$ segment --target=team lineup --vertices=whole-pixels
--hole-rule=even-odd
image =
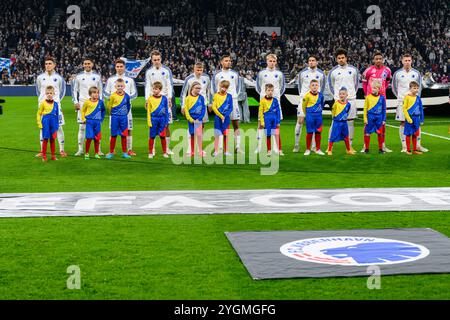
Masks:
[[[310,55],[307,67],[298,74],[298,89],[300,97],[295,128],[295,141],[293,153],[299,152],[302,127],[306,125],[306,146],[304,155],[308,156],[313,152],[319,155],[332,155],[334,142],[344,141],[347,154],[356,154],[353,145],[355,128],[354,121],[357,117],[356,98],[360,76],[358,69],[347,63],[347,52],[343,49],[336,49],[335,56],[337,64],[327,75],[318,68],[317,58]],[[110,77],[103,88],[101,76],[94,71],[94,62],[92,58],[84,58],[83,71],[74,78],[72,85],[72,102],[77,113],[78,129],[78,150],[74,156],[84,156],[86,160],[90,159],[89,150],[94,141],[94,157],[98,159],[105,155],[101,151],[101,124],[109,114],[110,142],[106,159],[114,158],[117,136],[121,141],[121,157],[129,159],[134,156],[132,134],[133,129],[132,102],[138,95],[134,79],[125,75],[125,61],[118,58],[115,62],[116,74]],[[238,97],[241,86],[239,74],[231,68],[232,62],[231,56],[225,55],[221,57],[221,69],[210,78],[204,71],[203,62],[194,64],[193,73],[185,79],[180,98],[181,110],[188,123],[187,134],[189,141],[187,155],[194,156],[197,143],[198,155],[202,157],[206,155],[203,149],[203,132],[205,123],[209,121],[209,113],[214,114],[214,158],[222,153],[226,156],[230,155],[228,139],[230,124],[234,132],[234,153],[243,154],[239,124],[242,119],[238,104]],[[373,65],[366,69],[362,75],[363,90],[365,95],[363,116],[364,126],[364,146],[361,152],[369,153],[370,137],[374,132],[378,137],[378,153],[392,152],[385,144],[386,124],[386,90],[392,80],[392,90],[397,99],[396,120],[400,123],[399,132],[403,152],[407,154],[420,154],[429,151],[421,145],[421,126],[424,121],[423,105],[420,96],[422,81],[420,73],[412,67],[412,57],[408,53],[402,56],[403,67],[392,75],[390,69],[383,65],[383,55],[378,52],[373,55]],[[160,137],[164,157],[169,158],[173,153],[170,148],[170,127],[176,107],[173,102],[174,90],[171,70],[162,64],[161,53],[153,50],[150,55],[152,64],[145,73],[145,106],[149,131],[148,156],[151,160],[155,155],[155,138]],[[66,92],[65,80],[55,72],[55,60],[50,57],[45,59],[45,72],[37,77],[36,88],[38,99],[37,123],[40,130],[41,150],[36,156],[47,162],[47,147],[50,142],[51,160],[57,160],[55,142],[57,139],[61,158],[67,156],[64,147],[65,138],[63,128],[65,122],[61,104]],[[258,115],[257,145],[256,154],[262,151],[263,136],[266,136],[267,155],[274,153],[284,156],[279,129],[283,119],[281,100],[286,88],[284,75],[277,67],[277,55],[271,54],[266,56],[267,68],[259,72],[256,81],[256,90],[260,96]],[[323,126],[322,115],[325,104],[324,93],[327,82],[335,101],[332,107],[332,123],[328,133],[328,145],[324,153],[321,148]],[[272,149],[272,135],[275,143]]]

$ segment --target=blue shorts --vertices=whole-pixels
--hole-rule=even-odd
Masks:
[[[272,132],[273,129],[274,131],[277,127],[278,123],[275,115],[273,114],[267,113],[265,114],[264,115],[264,119],[266,134],[267,137],[270,137]]]
[[[42,116],[42,138],[45,139],[55,139],[59,126],[58,116],[57,116],[49,114]]]
[[[86,119],[86,139],[91,139],[100,140],[101,138],[101,121],[99,120],[94,120]]]
[[[225,116],[225,120],[222,124],[222,122],[221,118],[216,115],[215,117],[214,124],[215,134],[218,135],[224,134],[225,132],[228,128],[230,124],[230,118],[229,116]],[[217,132],[218,131],[220,132]]]
[[[419,135],[420,123],[420,116],[411,116],[413,123],[408,123],[408,121],[405,121],[404,134],[406,136],[416,135],[417,136]]]
[[[152,117],[152,127],[149,128],[149,134],[150,138],[154,139],[157,136],[165,136],[164,132],[166,125],[167,127],[166,119],[163,117]]]
[[[336,142],[341,141],[348,137],[349,136],[348,125],[347,121],[339,121],[333,120],[329,142]]]
[[[188,121],[188,125],[189,133],[191,136],[194,135],[196,129],[197,131],[199,127],[202,127],[202,123],[192,123]]]
[[[306,113],[306,129],[307,133],[318,133],[322,132],[322,123],[323,125],[322,118],[322,114],[316,114]]]
[[[111,117],[111,137],[115,137],[119,135],[124,136],[128,136],[128,119],[127,115],[122,116],[118,116],[114,115],[112,116]]]
[[[379,134],[383,133],[381,131],[383,125],[382,122],[383,122],[382,115],[374,115],[368,114],[368,119],[367,117],[368,122],[365,126],[364,131],[365,134],[370,134],[375,133]]]

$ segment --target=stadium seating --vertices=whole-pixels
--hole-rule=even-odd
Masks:
[[[162,0],[158,1],[142,0],[129,0],[108,2],[97,0],[75,0],[69,2],[81,6],[82,18],[82,30],[67,30],[65,10],[69,3],[49,7],[44,0],[27,0],[23,1],[3,0],[4,19],[0,23],[0,57],[13,57],[12,77],[2,76],[2,83],[31,84],[42,68],[42,60],[46,54],[55,56],[58,63],[57,71],[68,81],[79,71],[83,56],[90,55],[96,59],[97,67],[105,79],[114,71],[112,62],[116,57],[145,58],[153,48],[162,51],[164,61],[172,70],[175,78],[183,79],[187,76],[194,61],[201,60],[206,62],[208,72],[212,73],[217,68],[220,55],[229,51],[235,59],[235,69],[248,78],[254,78],[259,70],[265,66],[265,56],[269,51],[279,54],[279,64],[289,81],[303,68],[309,54],[316,54],[319,58],[320,67],[326,71],[334,65],[333,52],[336,47],[343,47],[349,50],[349,61],[362,71],[370,64],[372,52],[379,49],[386,54],[386,63],[394,71],[400,66],[399,57],[405,51],[411,52],[415,59],[415,67],[424,74],[428,72],[436,82],[448,82],[449,61],[448,56],[448,40],[445,31],[448,26],[448,11],[445,0],[425,1],[416,0],[383,2],[380,6],[382,11],[381,30],[367,30],[366,23],[369,16],[366,12],[367,6],[380,3],[372,0],[356,1],[329,1],[325,7],[321,1],[281,0],[273,2],[253,0],[247,1]],[[173,37],[148,37],[143,32],[143,25],[173,26]],[[271,35],[260,34],[252,30],[252,26],[280,26],[284,34],[273,39]]]

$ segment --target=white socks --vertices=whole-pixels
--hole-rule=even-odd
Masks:
[[[133,136],[129,135],[127,137],[127,150],[132,150],[132,137]]]
[[[101,141],[103,140],[99,140],[99,152],[102,153],[101,148]]]
[[[315,150],[316,149],[315,134],[314,132],[312,136],[311,150]]]
[[[83,152],[83,147],[85,136],[86,129],[86,125],[85,124],[81,124],[79,125],[78,138],[78,148],[79,152]]]
[[[271,138],[272,140],[271,139],[272,150],[276,153],[280,152],[279,151],[279,147],[278,145],[279,141],[278,141],[276,136],[274,135],[276,134],[272,134]]]
[[[60,152],[63,152],[64,150],[64,142],[65,144],[64,137],[64,132],[62,126],[60,126],[57,132],[57,137],[59,145]]]
[[[297,121],[295,128],[295,146],[298,146],[299,144],[299,143],[301,136],[301,132],[303,124],[299,124]]]
[[[353,142],[354,136],[354,130],[355,132],[354,124],[354,120],[349,120],[348,123],[349,137],[350,141],[350,145],[351,147]]]
[[[187,142],[188,140],[187,147],[187,153],[190,154],[191,152],[190,136],[189,129],[187,129]]]
[[[258,129],[257,132],[257,150],[259,150],[260,151],[262,147],[262,140],[264,136],[264,129]]]
[[[402,149],[405,150],[407,149],[406,142],[406,136],[404,134],[404,125],[401,124],[399,128],[399,134],[402,146]]]
[[[222,133],[219,137],[219,150],[223,150],[223,146],[224,136]],[[225,153],[227,150],[224,150]]]
[[[40,135],[39,133],[40,137],[40,150],[42,151],[43,138],[42,135],[42,129],[40,129]]]
[[[235,131],[234,133],[235,139],[235,143],[236,143],[235,147],[236,149],[240,150],[240,146],[241,138],[240,133],[239,131]]]

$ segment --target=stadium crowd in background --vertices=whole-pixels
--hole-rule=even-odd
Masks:
[[[273,51],[279,57],[278,65],[291,81],[306,64],[309,55],[314,53],[318,58],[320,67],[327,73],[334,65],[333,52],[337,47],[345,47],[349,52],[349,60],[361,72],[369,66],[373,52],[380,49],[385,55],[385,64],[394,71],[400,67],[400,55],[406,51],[411,52],[414,58],[414,67],[428,76],[429,81],[448,83],[449,58],[448,8],[445,0],[422,1],[418,0],[384,2],[380,5],[382,12],[381,30],[367,30],[367,7],[380,1],[349,1],[344,5],[339,1],[328,2],[325,7],[322,2],[308,2],[297,0],[283,0],[268,2],[254,0],[246,1],[209,2],[201,0],[188,1],[164,0],[157,1],[133,0],[105,2],[98,0],[81,0],[67,1],[60,6],[64,13],[52,28],[50,12],[42,0],[30,0],[22,1],[4,0],[2,6],[5,16],[0,22],[0,56],[12,59],[10,73],[2,71],[1,83],[33,84],[46,55],[55,56],[57,61],[57,71],[68,81],[80,71],[83,56],[93,56],[96,60],[96,68],[105,81],[114,71],[113,60],[122,56],[139,59],[147,58],[151,50],[158,49],[163,55],[164,62],[172,71],[175,79],[183,80],[191,71],[196,60],[205,62],[207,72],[211,74],[219,67],[219,58],[225,51],[230,52],[234,62],[233,68],[249,79],[255,79],[258,72],[265,67],[265,56]],[[81,6],[82,24],[81,30],[69,30],[66,25],[65,7],[73,4]],[[173,33],[171,37],[149,37],[142,31],[145,25],[172,26]],[[281,26],[282,35],[253,32],[252,26]],[[211,37],[208,31],[208,13],[214,16],[217,34]]]

